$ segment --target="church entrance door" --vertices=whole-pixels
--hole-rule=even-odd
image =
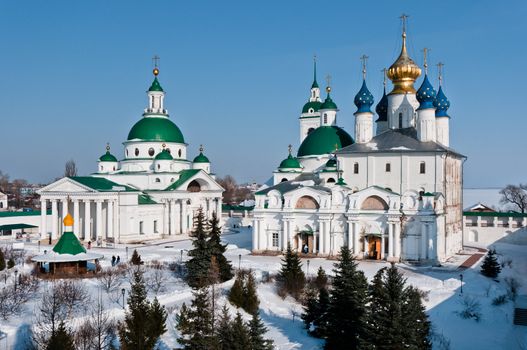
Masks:
[[[368,244],[368,258],[371,259],[380,260],[381,258],[381,238],[377,236],[371,235],[367,238]]]

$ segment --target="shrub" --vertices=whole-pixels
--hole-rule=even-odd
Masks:
[[[143,263],[139,254],[135,248],[131,258],[130,263],[133,265],[139,265],[143,264]]]
[[[10,269],[14,267],[15,266],[15,262],[13,258],[11,258],[13,257],[9,258],[7,265],[7,268]]]
[[[508,277],[504,279],[504,280],[507,286],[507,295],[512,302],[516,299],[518,291],[520,284],[517,279],[516,279],[512,277]]]
[[[507,303],[508,299],[506,294],[504,294],[499,296],[498,296],[493,299],[492,304],[492,305],[497,306],[502,305],[506,303]]]
[[[461,301],[461,305],[463,306],[463,310],[459,311],[458,312],[458,313],[462,318],[467,319],[473,319],[477,322],[479,322],[481,318],[481,306],[480,302],[473,298],[468,296],[465,296]]]

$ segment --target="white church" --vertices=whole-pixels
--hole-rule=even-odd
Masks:
[[[180,129],[170,118],[164,106],[165,93],[158,80],[159,71],[157,67],[153,70],[154,80],[147,92],[148,98],[148,106],[144,111],[142,118],[131,128],[124,146],[123,156],[120,160],[110,152],[110,146],[106,147],[106,153],[99,158],[97,172],[88,176],[65,177],[39,190],[42,208],[51,208],[51,216],[46,215],[46,210],[41,210],[41,233],[50,234],[54,240],[62,234],[62,227],[61,223],[69,212],[74,218],[73,232],[84,241],[109,242],[128,242],[159,238],[171,235],[186,235],[192,228],[194,212],[201,206],[206,216],[210,217],[213,212],[221,213],[222,195],[223,189],[215,180],[215,176],[211,172],[211,164],[200,146],[198,155],[190,162],[187,158],[188,146]]]
[[[441,73],[437,92],[428,79],[426,57],[424,65],[425,73],[418,91],[413,86],[421,74],[421,68],[407,55],[406,32],[403,22],[402,47],[399,56],[386,72],[393,85],[392,91],[386,95],[386,81],[383,95],[376,107],[377,118],[374,132],[373,96],[367,88],[365,62],[363,66],[363,85],[353,100],[357,108],[355,114],[355,133],[353,137],[337,124],[337,106],[330,96],[331,89],[328,85],[326,99],[322,101],[315,74],[308,102],[304,105],[300,118],[300,145],[295,157],[290,147],[288,156],[273,173],[272,184],[256,192],[253,227],[253,252],[284,251],[289,243],[295,251],[321,256],[337,255],[342,246],[348,246],[357,258],[396,261],[415,261],[434,264],[442,261],[462,248],[462,185],[464,156],[450,147],[448,109],[450,104],[441,87]]]

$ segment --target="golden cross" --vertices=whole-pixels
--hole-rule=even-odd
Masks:
[[[362,62],[362,68],[363,80],[365,80],[366,74],[366,66],[367,60],[369,57],[363,54],[360,58],[360,59]]]
[[[154,67],[157,68],[158,66],[158,62],[160,59],[161,58],[157,55],[154,55],[152,59],[154,64]]]
[[[383,86],[386,87],[387,79],[386,80],[387,76],[387,70],[388,69],[384,68],[380,71],[383,72]]]
[[[406,27],[407,21],[409,17],[410,16],[403,13],[399,18],[402,20],[403,30],[403,36],[407,35],[406,34]]]
[[[110,145],[107,141],[106,149],[109,153],[110,150]]]
[[[442,73],[444,65],[444,63],[440,62],[437,64],[438,70],[438,74],[439,84],[441,87],[442,81]]]
[[[290,144],[288,146],[288,150],[290,156],[292,153],[292,145]]]
[[[331,81],[332,77],[329,75],[326,76],[327,86],[329,87],[331,85]]]
[[[200,147],[199,150],[201,154],[204,150],[204,148],[202,144],[200,144]]]
[[[425,74],[429,73],[428,72],[428,65],[427,61],[428,53],[432,50],[430,49],[425,47],[422,51],[423,51],[423,57],[424,63],[423,65],[425,69]]]

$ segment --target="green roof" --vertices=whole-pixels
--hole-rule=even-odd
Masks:
[[[320,107],[320,109],[334,109],[334,110],[338,109],[336,104],[333,101],[328,92],[328,94],[324,102]]]
[[[332,168],[337,166],[337,162],[335,158],[331,158],[326,162],[325,166],[327,167],[331,167]]]
[[[155,156],[155,160],[173,160],[173,158],[169,151],[168,151],[165,149],[162,150],[162,151]]]
[[[231,210],[236,211],[243,211],[245,210],[250,211],[254,210],[255,205],[251,206],[234,205],[226,204],[222,204],[222,210],[225,211]]]
[[[76,255],[82,253],[86,253],[86,249],[82,245],[78,239],[73,232],[64,232],[55,246],[53,247],[53,251],[59,254],[67,254]]]
[[[27,216],[36,216],[41,215],[41,211],[39,210],[35,210],[31,211],[19,211],[9,212],[11,211],[0,212],[0,217],[8,217]],[[51,210],[47,210],[47,215],[51,215]]]
[[[117,158],[114,156],[108,151],[106,151],[106,153],[99,158],[99,161],[110,162],[118,162]]]
[[[197,169],[190,169],[188,170],[182,170],[180,174],[180,177],[173,183],[164,190],[174,190],[178,188],[185,182],[195,175],[201,170]]]
[[[317,101],[310,101],[312,102],[308,102],[303,106],[302,113],[309,113],[309,109],[311,108],[315,111],[313,112],[318,112],[322,103],[323,102]]]
[[[179,143],[185,143],[183,135],[179,128],[170,120],[166,117],[144,117],[133,126],[128,135],[128,140],[135,140],[137,139],[145,141],[159,141]]]
[[[429,192],[425,192],[422,196],[430,197],[434,197],[436,195],[434,194]]]
[[[138,204],[141,205],[158,204],[157,202],[153,200],[150,196],[145,194],[140,194],[142,195],[138,195]]]
[[[493,217],[527,217],[527,213],[521,213],[513,211],[507,212],[478,212],[467,211],[463,212],[464,217],[465,216],[472,216]]]
[[[297,158],[293,157],[290,153],[288,157],[289,158],[284,159],[281,163],[280,162],[279,169],[301,169],[302,167]]]
[[[161,86],[156,76],[154,79],[154,80],[151,85],[148,91],[158,91],[162,92],[164,91]]]
[[[340,177],[337,182],[336,184],[342,186],[347,186],[347,184],[345,182],[342,177]]]
[[[26,224],[9,224],[5,225],[0,225],[0,231],[3,230],[10,230],[19,229],[34,228],[38,227],[38,226]]]
[[[335,126],[320,126],[308,135],[304,140],[300,146],[297,155],[299,157],[305,156],[329,154],[334,152],[336,147],[340,149],[354,143],[353,139],[346,131],[339,127]]]
[[[74,177],[69,177],[70,179],[83,185],[98,191],[118,191],[113,187],[124,187],[126,191],[136,191],[136,190],[128,186],[118,184],[104,178],[88,176],[80,177],[82,176],[76,176]]]
[[[200,154],[194,158],[193,162],[196,163],[210,163],[209,159],[201,152],[200,153]]]

